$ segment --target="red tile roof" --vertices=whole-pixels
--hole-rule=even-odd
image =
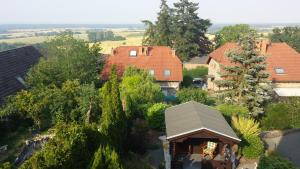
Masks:
[[[149,47],[135,46],[120,46],[113,50],[112,54],[108,55],[104,68],[101,74],[101,79],[107,79],[110,69],[112,65],[117,65],[118,73],[122,73],[126,68],[130,66],[136,67],[142,69],[150,70],[154,70],[154,76],[157,81],[183,81],[182,68],[182,63],[178,57],[175,54],[170,47],[162,46],[153,46]],[[170,76],[164,76],[164,70],[169,69],[171,73]],[[137,56],[129,56],[131,50],[137,51]]]
[[[274,82],[300,82],[300,54],[295,50],[291,47],[285,43],[270,43],[272,44],[268,45],[266,53],[264,54],[267,58],[266,59],[267,67],[266,71],[270,74],[269,79]],[[226,66],[227,65],[232,65],[232,64],[229,59],[225,54],[227,52],[231,50],[239,48],[237,47],[239,46],[235,43],[227,43],[222,46],[211,53],[210,52],[209,58],[206,63],[209,63],[210,59],[213,59],[219,63]],[[276,68],[283,68],[284,70],[284,74],[277,74],[275,71]]]

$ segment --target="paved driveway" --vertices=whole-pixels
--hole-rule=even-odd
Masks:
[[[275,150],[275,149],[283,156],[291,160],[296,165],[299,167],[300,167],[300,132],[294,132],[281,137],[272,138],[268,138],[264,139],[269,147],[269,150]]]

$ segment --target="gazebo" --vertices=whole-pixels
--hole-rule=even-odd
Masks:
[[[171,169],[194,169],[198,168],[207,169],[231,169],[231,162],[230,158],[233,152],[233,147],[236,147],[240,140],[222,115],[219,111],[213,108],[194,101],[185,103],[168,108],[165,112],[166,134],[167,134],[166,138],[169,143],[169,151],[171,158]]]

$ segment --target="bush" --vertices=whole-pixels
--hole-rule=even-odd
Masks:
[[[235,130],[242,139],[241,146],[241,152],[244,157],[251,159],[256,158],[263,154],[264,150],[264,145],[259,136],[260,131],[259,124],[252,119],[243,117],[237,117],[233,116],[232,119],[232,125]]]
[[[137,119],[133,121],[133,123],[128,141],[127,147],[128,145],[129,150],[135,153],[144,154],[146,150],[147,145],[146,138],[148,130],[148,126],[145,120]]]
[[[0,169],[13,169],[13,165],[8,162],[4,162],[6,163],[0,164]]]
[[[258,137],[260,136],[247,136],[243,138],[242,139],[242,155],[247,158],[249,159],[253,159],[258,157],[264,153],[264,145],[263,141]]]
[[[206,76],[208,73],[208,69],[207,67],[199,66],[197,67],[189,70],[185,68],[183,70],[183,75],[185,76],[189,76],[193,78],[197,78]]]
[[[292,162],[287,159],[284,158],[277,155],[273,155],[269,156],[263,156],[260,160],[258,167],[258,169],[296,169],[298,168],[294,166]]]
[[[266,111],[266,115],[262,120],[262,124],[263,128],[267,130],[278,129],[286,129],[291,127],[289,121],[289,115],[290,109],[287,104],[281,103],[277,103],[279,104],[272,104],[267,107]]]
[[[246,117],[249,113],[248,109],[245,107],[239,105],[227,104],[220,104],[222,105],[218,105],[217,108],[224,116],[226,120],[230,123],[231,117],[234,116],[238,115],[239,116]]]
[[[66,169],[83,168],[87,168],[89,165],[94,153],[102,142],[101,136],[96,126],[85,126],[73,124],[71,125],[61,125],[57,127],[56,131],[54,138],[49,140],[45,145],[42,150],[36,153],[21,165],[20,169],[37,169],[44,168],[42,169],[62,168]]]
[[[190,101],[193,101],[191,100],[204,104],[208,105],[212,105],[216,102],[211,98],[209,97],[207,92],[203,90],[195,88],[183,88],[185,89],[181,89],[178,93],[177,91],[177,97],[179,102],[182,103]]]
[[[255,122],[254,120],[250,118],[240,117],[233,116],[232,119],[232,123],[233,127],[237,132],[240,136],[245,137],[247,137],[258,136],[260,132],[261,131],[259,127],[259,123]]]
[[[163,131],[165,128],[165,119],[164,112],[168,105],[161,103],[157,103],[150,107],[147,111],[147,116],[146,118],[148,123],[150,127],[150,128],[155,129],[161,131]]]

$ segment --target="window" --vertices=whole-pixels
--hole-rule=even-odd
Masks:
[[[137,51],[135,50],[131,50],[129,55],[132,57],[136,57],[137,55]]]
[[[164,76],[168,77],[169,76],[171,75],[171,71],[169,69],[165,69],[164,72]]]
[[[278,74],[284,74],[285,72],[283,68],[275,68],[275,72]]]
[[[153,69],[150,69],[149,72],[150,75],[154,76],[155,72]]]

